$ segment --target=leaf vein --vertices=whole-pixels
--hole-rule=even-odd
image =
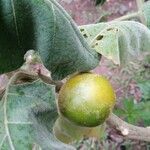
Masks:
[[[53,15],[54,27],[52,28],[54,28],[53,32],[53,36],[52,43],[53,49],[55,47],[55,43],[56,29],[56,18],[54,6],[55,5],[51,4],[52,8]]]
[[[17,96],[21,96],[21,95],[14,93],[8,93],[8,95]],[[29,95],[25,95],[25,96],[30,98],[34,98],[34,97]]]
[[[34,124],[31,122],[8,122],[8,124],[25,124],[23,125],[28,124]]]
[[[16,33],[18,40],[18,44],[20,44],[19,32],[18,29],[16,16],[14,2],[14,0],[11,0],[11,4],[12,8],[14,21]]]
[[[0,150],[7,136],[6,134],[5,134],[0,144]]]

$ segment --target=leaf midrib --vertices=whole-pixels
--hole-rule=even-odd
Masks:
[[[11,0],[12,12],[13,15],[15,28],[18,42],[19,46],[20,45],[20,41],[18,28],[16,15],[15,10],[14,0]]]
[[[16,122],[8,121],[7,116],[7,99],[8,95],[17,96],[21,96],[18,94],[8,92],[9,90],[9,83],[8,86],[6,89],[6,94],[4,96],[4,125],[6,134],[4,136],[1,144],[0,145],[0,149],[3,144],[6,138],[8,137],[9,144],[11,148],[11,150],[15,150],[13,143],[11,139],[10,132],[9,131],[8,124],[25,124],[23,125],[27,124],[25,125],[34,124],[31,122]],[[33,98],[35,97],[28,95],[26,95],[26,96],[26,97]]]
[[[15,150],[14,146],[11,139],[9,130],[8,126],[7,113],[7,106],[6,108],[7,104],[7,98],[8,94],[7,93],[8,93],[9,85],[8,83],[6,90],[6,93],[4,96],[4,126],[6,133],[6,137],[8,137],[8,140],[11,150]]]

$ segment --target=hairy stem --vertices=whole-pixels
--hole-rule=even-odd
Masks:
[[[107,124],[111,127],[118,131],[118,135],[119,134],[128,139],[138,140],[150,142],[150,127],[145,127],[147,128],[135,126],[128,123],[124,121],[118,117],[114,114],[111,114],[107,121]]]

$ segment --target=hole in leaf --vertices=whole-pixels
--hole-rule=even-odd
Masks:
[[[83,32],[85,30],[81,28],[80,31]]]
[[[109,31],[113,30],[113,28],[108,28],[107,31]]]
[[[100,36],[97,36],[96,40],[100,40],[104,37],[102,35],[98,35]]]
[[[118,29],[110,28],[108,28],[107,31],[112,31],[110,30],[118,31]]]
[[[87,34],[83,34],[83,35],[86,39],[88,37]]]

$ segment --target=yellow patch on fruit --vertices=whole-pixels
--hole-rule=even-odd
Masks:
[[[116,99],[115,93],[109,81],[103,76],[91,73],[81,73],[70,78],[62,87],[59,94],[58,101],[58,106],[60,114],[62,115],[70,121],[73,122],[78,125],[83,126],[90,127],[94,127],[99,125],[103,123],[109,115],[110,114],[115,103],[115,99]]]

